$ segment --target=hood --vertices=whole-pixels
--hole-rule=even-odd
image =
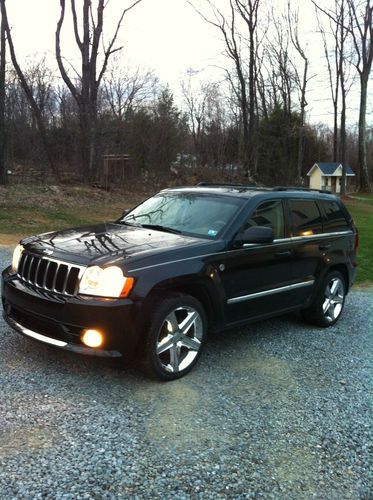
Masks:
[[[21,242],[27,249],[48,256],[78,263],[107,262],[118,258],[130,260],[135,257],[145,257],[191,246],[202,246],[212,244],[209,240],[159,231],[113,223],[107,223],[98,225],[69,229],[57,232],[48,233],[25,239]]]

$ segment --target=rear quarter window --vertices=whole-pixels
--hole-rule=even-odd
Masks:
[[[347,220],[344,212],[338,203],[334,201],[327,201],[323,200],[318,202],[320,205],[324,213],[324,232],[335,232],[347,230],[349,229],[349,224]]]
[[[298,200],[289,200],[289,204],[293,231],[293,236],[308,236],[322,233],[322,218],[318,206],[314,200],[308,200],[300,199]]]

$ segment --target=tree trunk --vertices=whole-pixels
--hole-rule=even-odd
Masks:
[[[250,143],[250,132],[249,125],[248,106],[246,88],[246,82],[244,77],[240,70],[237,69],[240,83],[240,104],[242,116],[243,136],[242,154],[243,160],[243,164],[245,171],[249,176],[250,172],[250,150],[251,152]]]
[[[94,178],[97,172],[97,126],[98,122],[97,115],[97,110],[98,108],[96,99],[91,97],[90,108],[90,120],[89,151],[89,169],[90,177]]]
[[[252,175],[257,174],[257,162],[255,156],[257,138],[256,135],[256,111],[255,107],[256,99],[256,74],[255,67],[256,63],[255,50],[255,41],[254,37],[255,29],[251,25],[250,33],[249,66],[249,101],[250,105],[249,114],[249,142],[248,146],[249,166]]]
[[[333,126],[333,162],[337,162],[338,160],[338,103],[335,101],[333,104],[334,121]]]
[[[91,123],[90,90],[90,73],[91,69],[90,58],[90,21],[89,16],[90,0],[84,0],[83,9],[83,32],[82,55],[82,68],[81,91],[81,122],[85,130],[81,129],[82,155],[82,168],[85,178],[91,180],[92,175],[91,156]]]
[[[342,96],[341,115],[340,138],[340,161],[342,165],[342,170],[341,187],[340,191],[341,195],[346,195],[346,167],[347,169],[346,160],[346,97],[345,93],[344,82],[341,81],[341,92]]]
[[[90,133],[89,135],[90,122],[88,110],[86,105],[82,103],[79,110],[79,125],[80,129],[79,140],[80,149],[81,165],[81,171],[85,180],[89,180],[89,152],[90,148],[89,146],[90,142],[89,139]]]
[[[360,76],[361,91],[360,100],[359,123],[358,130],[359,128],[359,134],[358,141],[359,145],[358,152],[358,158],[360,170],[360,191],[367,192],[371,192],[371,188],[370,179],[367,161],[366,134],[366,120],[367,98],[367,90],[369,74],[361,73]]]
[[[307,79],[308,67],[308,59],[304,57],[304,63],[303,80],[301,88],[301,100],[300,107],[301,105],[300,122],[299,132],[298,147],[297,172],[298,182],[302,183],[302,171],[304,156],[304,133],[305,113],[305,109],[307,105],[306,96]]]
[[[6,185],[8,180],[7,175],[7,169],[5,163],[6,133],[5,126],[5,87],[6,65],[6,35],[4,17],[5,16],[1,15],[0,40],[0,112],[0,185]],[[1,10],[3,10],[3,1],[1,5]]]
[[[346,38],[346,29],[343,23],[339,24],[339,33],[340,37],[339,46],[339,66],[338,71],[340,80],[341,98],[341,113],[340,136],[340,161],[342,165],[342,176],[341,180],[340,193],[342,196],[346,194],[346,167],[347,169],[346,160],[346,92],[344,64],[345,58],[345,53],[344,46]],[[344,0],[342,0],[340,8],[340,16],[343,21],[345,19]]]

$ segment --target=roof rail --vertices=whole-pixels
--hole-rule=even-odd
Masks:
[[[229,187],[241,189],[252,190],[267,190],[270,188],[264,187],[260,187],[256,185],[247,185],[236,183],[218,183],[204,182],[200,182],[195,186],[198,187]]]
[[[315,189],[298,186],[283,186],[267,187],[254,185],[250,185],[227,183],[217,183],[203,182],[199,182],[195,187],[229,187],[247,190],[260,191],[294,191],[317,192],[327,194],[332,194],[332,192],[328,190]]]
[[[327,194],[332,194],[332,192],[328,190],[317,189],[309,188],[294,186],[276,186],[271,189],[274,191],[289,191],[293,190],[300,191],[313,192],[317,192]]]

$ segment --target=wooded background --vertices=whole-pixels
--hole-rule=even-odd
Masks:
[[[300,33],[299,13],[290,0],[285,13],[279,14],[261,0],[225,0],[225,9],[220,11],[213,0],[198,0],[188,2],[202,18],[220,34],[226,58],[219,81],[201,81],[197,70],[190,69],[180,84],[182,100],[176,101],[167,83],[160,82],[154,70],[145,71],[126,65],[126,52],[118,43],[118,36],[131,10],[144,0],[128,3],[114,25],[104,24],[106,0],[53,0],[60,4],[60,18],[56,20],[55,51],[58,73],[51,69],[43,57],[20,64],[12,37],[12,19],[8,19],[5,0],[0,0],[1,12],[0,79],[0,184],[6,184],[12,176],[27,173],[36,179],[77,182],[101,181],[104,154],[130,154],[131,164],[128,175],[152,177],[169,175],[171,169],[174,174],[197,173],[200,177],[213,174],[223,178],[274,185],[283,184],[308,184],[306,173],[316,161],[337,161],[354,169],[358,177],[358,189],[370,192],[373,172],[373,127],[367,125],[367,101],[373,54],[372,0],[336,0],[327,9],[324,2],[313,2],[319,25],[314,27],[323,42],[334,121],[332,129],[323,124],[311,124],[307,112],[309,104],[309,83],[312,79],[310,52]],[[71,15],[74,39],[80,55],[79,67],[74,67],[64,58],[61,34],[67,15]],[[347,103],[352,84],[359,87],[359,121],[356,127],[348,128],[346,124]],[[103,44],[103,33],[108,43]]]

